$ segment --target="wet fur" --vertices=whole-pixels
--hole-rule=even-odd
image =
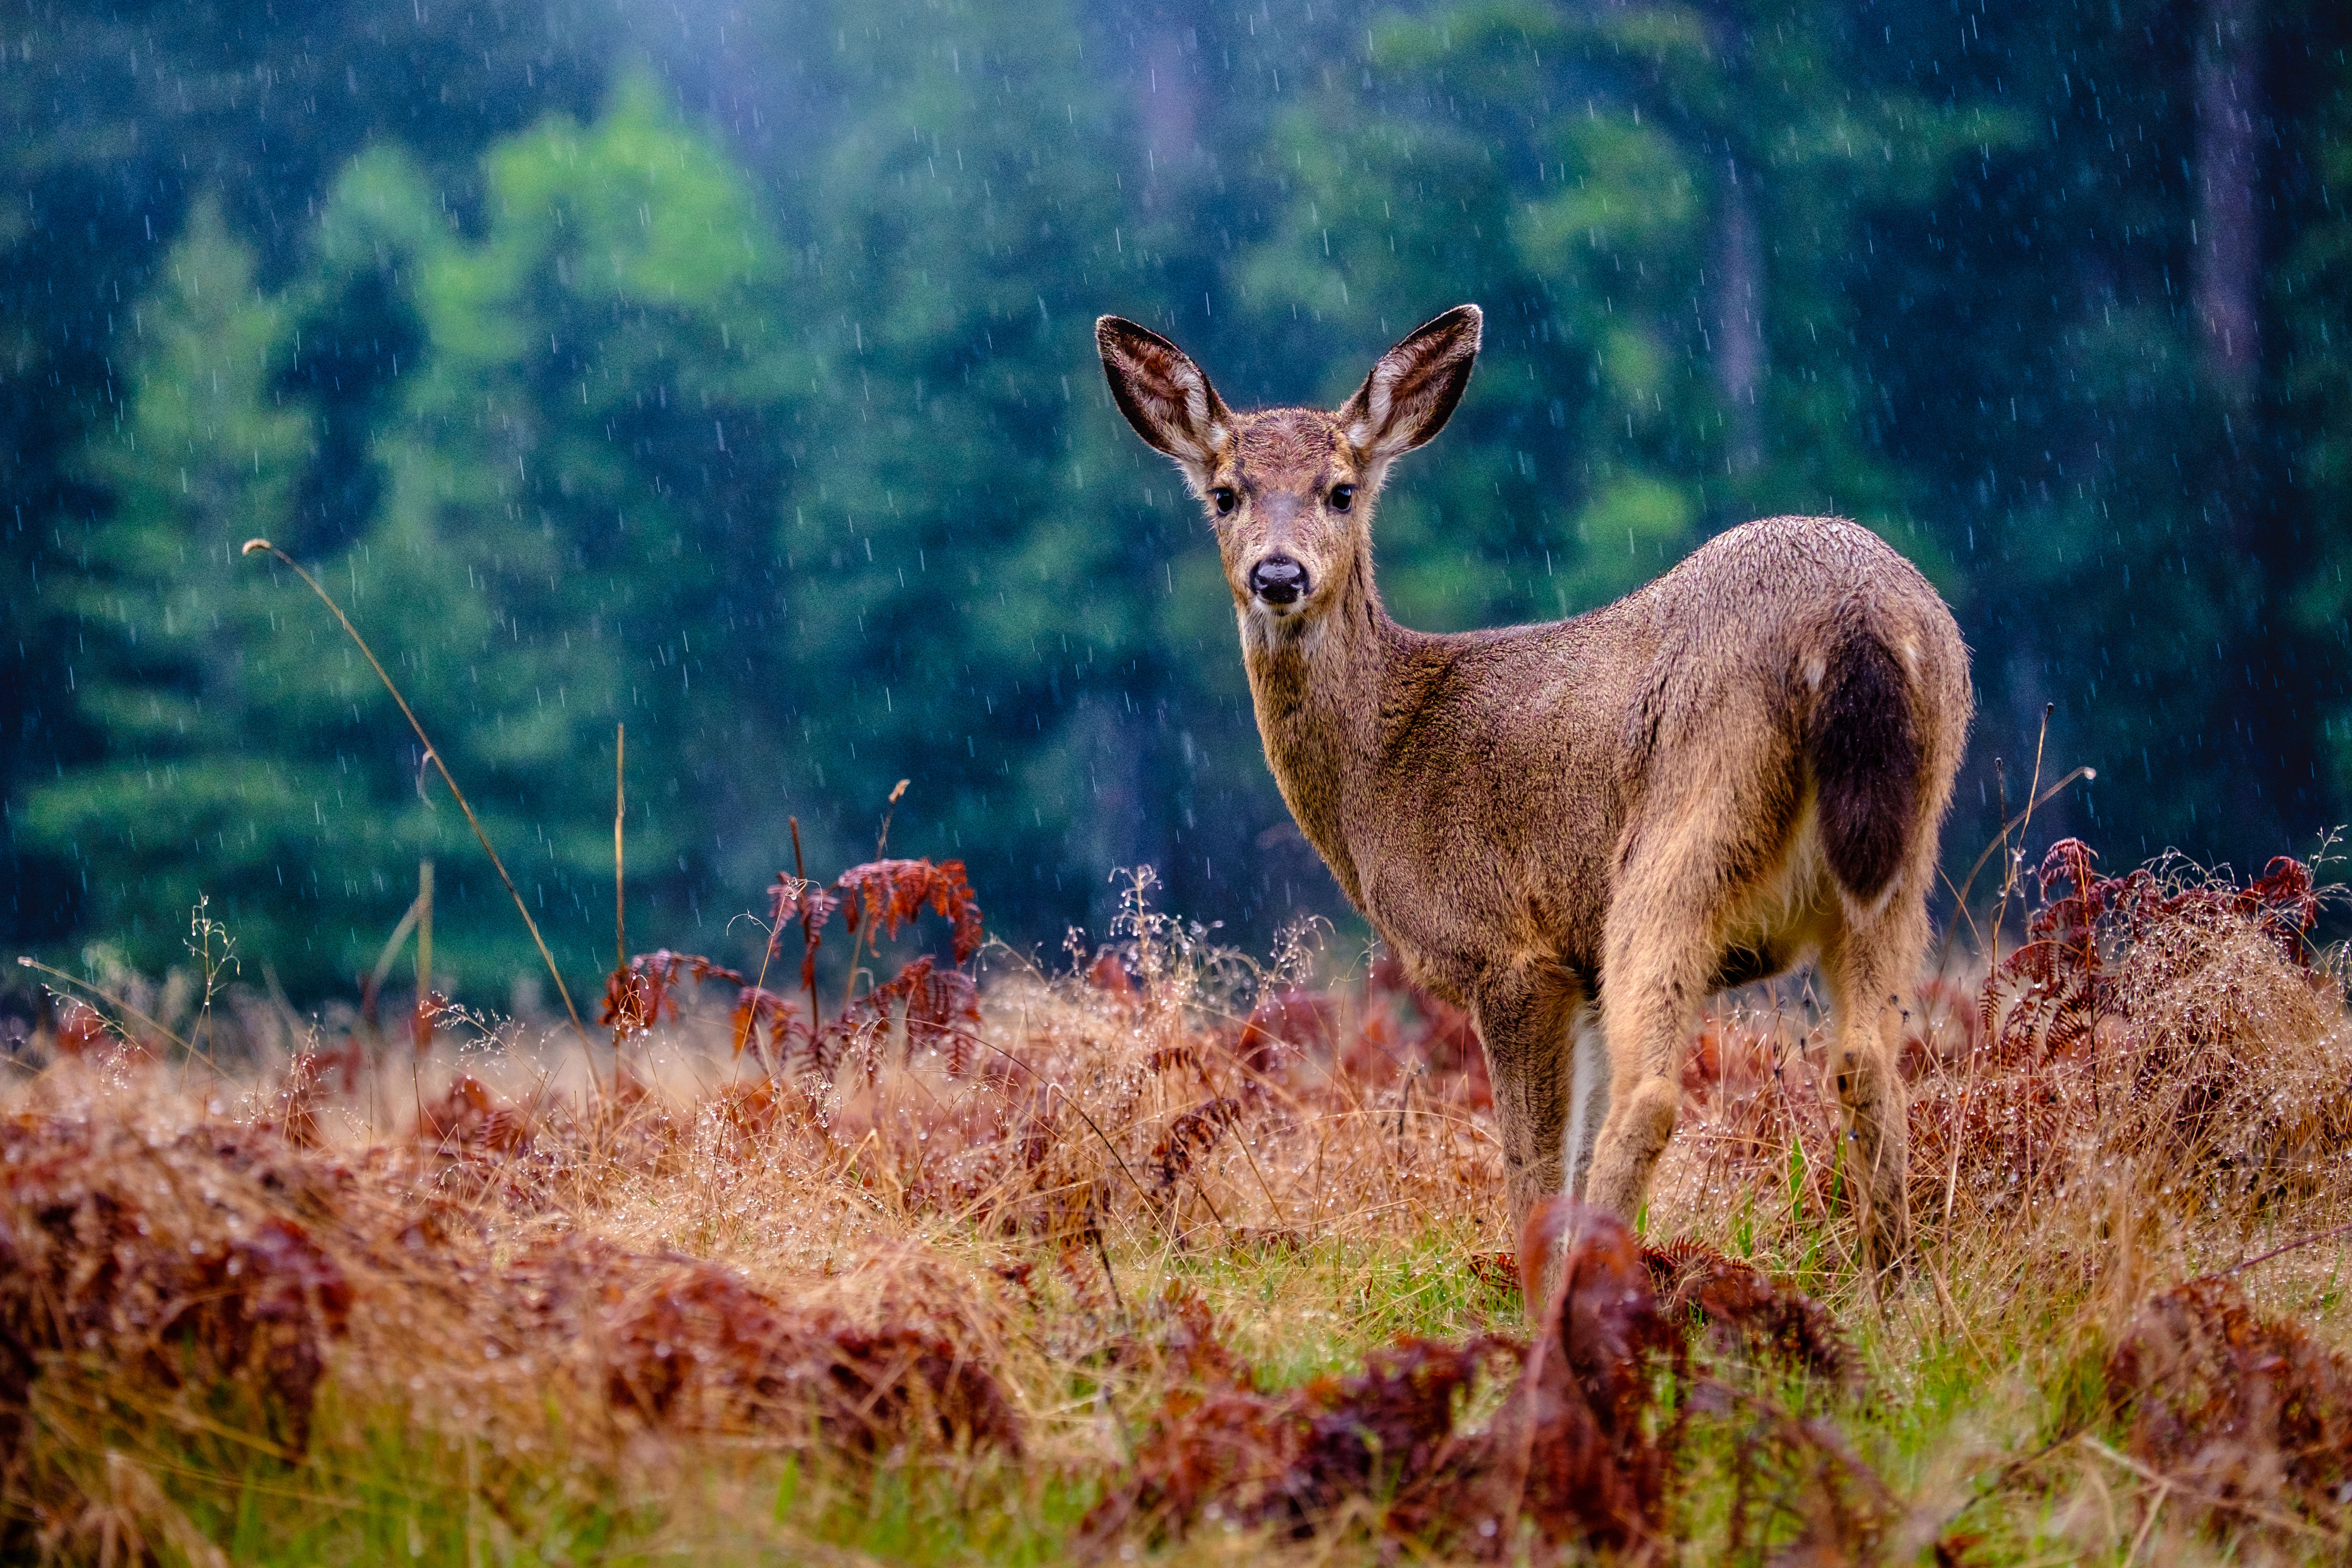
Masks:
[[[1438,318],[1391,350],[1342,409],[1232,414],[1172,343],[1108,317],[1097,335],[1119,405],[1147,440],[1177,458],[1218,535],[1266,755],[1287,804],[1347,892],[1423,984],[1472,1008],[1490,1060],[1515,1232],[1539,1200],[1570,1186],[1631,1219],[1673,1127],[1685,1044],[1708,994],[1817,958],[1836,1021],[1832,1054],[1868,1247],[1884,1262],[1907,1244],[1903,1092],[1894,1067],[1904,1000],[1927,938],[1925,899],[1971,709],[1966,652],[1949,612],[1918,572],[1869,531],[1837,519],[1777,518],[1732,529],[1627,598],[1567,621],[1444,636],[1409,631],[1388,617],[1373,584],[1370,516],[1390,461],[1433,436],[1466,384],[1480,320],[1468,306]],[[1250,568],[1276,552],[1304,563],[1312,585],[1297,605],[1268,607],[1248,591]],[[1605,1100],[1571,1040],[1595,1026],[1605,1046]],[[1214,432],[1136,415],[1206,408]],[[1345,511],[1331,504],[1339,484],[1359,487]]]

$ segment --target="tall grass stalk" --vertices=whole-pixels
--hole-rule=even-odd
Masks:
[[[615,813],[614,824],[615,881],[615,972],[627,967],[625,903],[625,724],[616,724],[615,774]]]
[[[89,993],[126,1016],[147,1026],[158,1037],[178,1047],[184,1054],[193,1055],[193,1047],[178,1035],[150,1016],[102,988],[28,956],[20,955],[16,961],[20,966],[51,977],[74,989]]]
[[[319,582],[280,548],[263,537],[248,540],[241,548],[244,554],[268,553],[281,561],[325,604],[373,668],[417,736],[425,754],[439,773],[502,881],[527,928],[566,1008],[572,1026],[584,1047],[590,1039],[559,969],[523,900],[473,810],[415,714],[357,628]]]

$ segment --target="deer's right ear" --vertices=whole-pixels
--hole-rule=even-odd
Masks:
[[[1129,424],[1147,444],[1176,459],[1197,492],[1206,489],[1215,458],[1232,437],[1233,418],[1202,370],[1174,344],[1145,328],[1112,315],[1099,318],[1095,335],[1112,395]]]

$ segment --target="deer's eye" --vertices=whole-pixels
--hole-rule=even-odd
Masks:
[[[1340,484],[1333,487],[1328,493],[1328,503],[1334,511],[1345,512],[1350,509],[1356,487],[1350,484]]]
[[[1218,513],[1222,515],[1231,514],[1237,503],[1236,494],[1231,488],[1219,486],[1212,489],[1212,499]]]

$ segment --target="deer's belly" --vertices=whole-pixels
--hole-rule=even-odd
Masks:
[[[1840,914],[1836,886],[1821,851],[1815,814],[1809,800],[1801,812],[1782,854],[1768,874],[1743,894],[1722,924],[1723,936],[1714,984],[1718,991],[1778,975],[1817,952]]]

